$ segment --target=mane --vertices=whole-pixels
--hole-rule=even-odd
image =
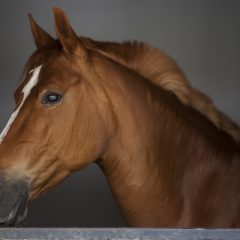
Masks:
[[[240,127],[224,114],[216,108],[210,98],[201,92],[193,88],[187,80],[184,74],[176,62],[160,50],[152,47],[142,42],[125,42],[121,43],[111,42],[101,42],[86,38],[80,38],[88,48],[96,51],[121,64],[166,90],[174,93],[183,104],[196,110],[206,117],[208,119],[220,130],[225,132],[229,135],[240,145]]]

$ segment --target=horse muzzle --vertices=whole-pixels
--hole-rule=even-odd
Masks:
[[[24,220],[27,214],[28,191],[28,186],[26,182],[22,181],[10,182],[12,181],[5,181],[1,179],[0,180],[0,226],[12,226],[18,224]]]

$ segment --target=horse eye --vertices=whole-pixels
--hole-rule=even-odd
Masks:
[[[52,105],[56,104],[60,102],[62,98],[62,95],[58,93],[54,92],[48,92],[42,97],[41,102],[42,104],[47,105]]]

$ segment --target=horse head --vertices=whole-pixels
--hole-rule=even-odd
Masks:
[[[30,15],[29,17],[33,36],[37,49],[30,58],[26,65],[23,79],[15,94],[16,107],[0,136],[0,170],[1,174],[0,183],[0,224],[5,225],[11,225],[21,222],[27,214],[27,205],[28,201],[35,198],[44,193],[61,181],[73,171],[77,170],[94,161],[102,155],[108,143],[111,126],[109,118],[102,118],[108,106],[106,97],[99,89],[101,85],[99,75],[94,71],[93,62],[98,61],[96,56],[94,60],[93,54],[77,36],[71,27],[65,14],[62,10],[54,8],[55,20],[55,29],[57,36],[57,41],[53,38],[38,25]]]

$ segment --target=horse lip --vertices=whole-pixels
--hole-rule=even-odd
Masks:
[[[14,224],[14,220],[16,215],[17,209],[16,211],[17,207],[14,207],[11,211],[8,217],[6,223],[5,221],[4,226],[9,226]]]
[[[3,226],[9,226],[13,224],[15,215],[16,215],[17,210],[17,206],[16,205],[18,204],[15,204],[15,205],[10,212],[10,213],[6,218],[2,219],[0,219],[0,225]]]
[[[3,224],[6,226],[10,226],[15,224],[17,217],[17,213],[19,208],[19,204],[17,202],[16,204],[12,210],[11,211],[8,217],[6,222]]]
[[[18,200],[10,212],[6,220],[0,220],[0,225],[5,226],[12,226],[23,221],[26,215],[27,211],[27,196],[23,196],[20,200]],[[20,216],[17,215],[21,214],[20,215]]]

